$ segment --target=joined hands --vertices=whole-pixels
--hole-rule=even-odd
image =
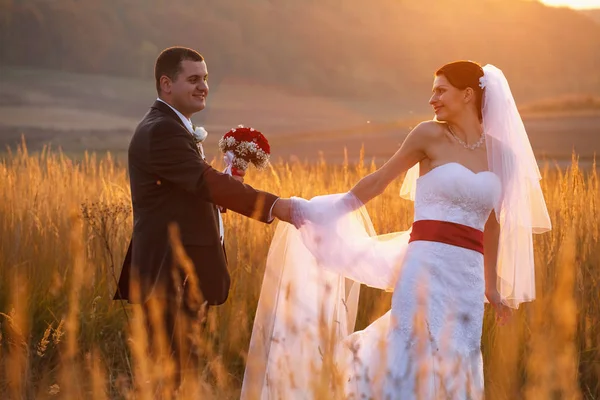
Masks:
[[[331,195],[322,196],[318,196],[310,200],[310,201],[300,197],[293,197],[278,200],[273,208],[273,216],[278,218],[293,225],[298,229],[308,222],[315,223],[319,225],[326,225],[334,223],[340,218],[348,214],[357,210],[364,205],[352,192],[348,192],[340,195],[335,195],[335,200],[331,201]]]

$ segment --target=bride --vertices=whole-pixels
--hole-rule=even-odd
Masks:
[[[365,398],[386,399],[482,399],[484,391],[483,365],[480,347],[485,301],[494,307],[499,323],[506,323],[515,307],[535,298],[535,287],[532,234],[552,229],[539,181],[541,176],[506,78],[497,67],[459,60],[441,67],[435,74],[431,102],[436,120],[423,122],[411,131],[395,155],[382,168],[360,180],[348,193],[314,197],[310,201],[294,198],[293,225],[279,224],[272,242],[251,338],[241,399]],[[415,202],[414,221],[409,231],[376,236],[364,205],[383,192],[391,182],[407,171],[400,195]],[[393,292],[391,310],[363,330],[353,333],[360,284]]]

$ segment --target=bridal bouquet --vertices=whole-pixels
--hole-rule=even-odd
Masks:
[[[236,128],[232,129],[223,136],[219,141],[219,148],[225,154],[224,158],[227,166],[225,173],[229,173],[233,175],[239,175],[239,171],[246,171],[250,164],[252,164],[259,169],[263,169],[268,165],[270,154],[270,146],[264,135],[260,131],[240,125]]]

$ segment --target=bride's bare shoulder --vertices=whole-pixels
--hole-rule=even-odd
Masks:
[[[444,123],[433,120],[420,122],[410,133],[411,136],[416,136],[424,140],[432,140],[444,137],[446,129]]]

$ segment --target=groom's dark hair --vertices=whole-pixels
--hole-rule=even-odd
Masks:
[[[156,88],[159,95],[161,91],[160,86],[160,79],[163,75],[169,77],[173,82],[181,71],[181,62],[187,60],[197,62],[204,61],[204,57],[201,54],[194,50],[189,48],[177,46],[167,48],[160,53],[155,64],[155,78]]]

